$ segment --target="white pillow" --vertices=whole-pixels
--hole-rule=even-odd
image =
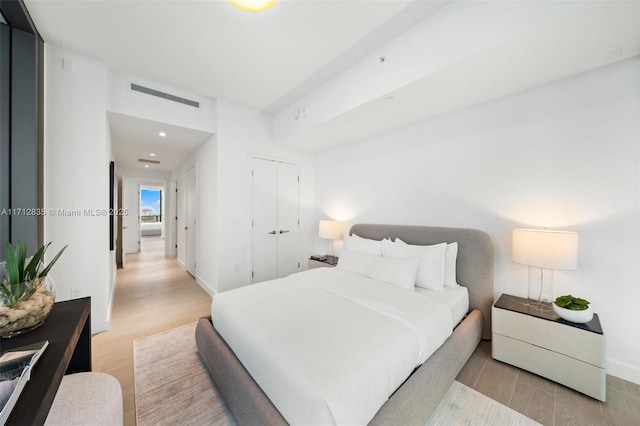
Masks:
[[[352,236],[346,235],[344,237],[344,249],[361,253],[373,255],[378,256],[382,256],[382,241],[372,240],[363,238],[353,234]]]
[[[457,287],[458,285],[456,279],[456,269],[458,246],[457,241],[453,243],[447,244],[445,254],[445,264],[444,287]]]
[[[343,250],[338,262],[337,268],[380,281],[408,290],[414,291],[416,278],[421,259],[419,258],[386,258],[378,256],[360,253],[347,250]]]
[[[336,268],[347,271],[352,272],[359,275],[364,276],[368,267],[371,257],[378,257],[371,255],[365,254],[343,248],[340,254]]]
[[[411,245],[405,243],[397,237],[395,243],[389,244],[385,242],[383,255],[386,257],[405,258],[419,257],[421,260],[416,279],[416,286],[433,290],[443,290],[444,286],[445,266],[445,253],[447,244],[445,243],[427,246]]]

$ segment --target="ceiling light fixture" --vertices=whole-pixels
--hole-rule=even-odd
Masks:
[[[154,157],[157,155],[154,153],[150,153],[149,156]]]
[[[263,12],[271,8],[276,2],[276,0],[228,0],[232,5],[240,9],[248,12],[257,13]]]
[[[149,168],[150,166],[147,164],[144,165],[145,168]]]
[[[159,136],[164,137],[166,136],[166,133],[164,132],[159,132],[159,134],[158,132]]]

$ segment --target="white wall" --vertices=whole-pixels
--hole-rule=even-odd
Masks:
[[[85,209],[109,209],[109,161],[112,155],[106,117],[107,93],[107,68],[104,64],[46,43],[45,48],[45,114],[44,157],[44,207],[48,209],[80,210],[80,216],[47,215],[44,219],[44,241],[53,241],[49,255],[53,255],[62,245],[69,244],[68,249],[51,271],[57,285],[57,301],[71,299],[71,288],[81,288],[81,296],[92,296],[92,332],[98,332],[108,328],[111,287],[114,260],[109,251],[109,215],[92,216],[83,213]],[[62,69],[64,57],[66,69]]]
[[[180,231],[184,226],[184,172],[197,164],[197,193],[198,197],[197,224],[197,252],[196,281],[211,294],[250,284],[251,264],[251,196],[250,163],[252,156],[292,161],[300,165],[301,181],[300,186],[301,254],[302,266],[306,267],[305,259],[310,255],[316,228],[313,210],[315,181],[313,160],[311,156],[272,144],[271,127],[272,119],[269,115],[226,101],[217,99],[217,134],[207,142],[173,174],[172,179],[178,183],[178,262],[184,265],[184,233]],[[238,270],[233,269],[237,263]]]
[[[251,193],[250,164],[252,156],[281,160],[285,160],[299,164],[300,176],[301,261],[303,268],[311,252],[316,225],[313,213],[315,179],[313,160],[311,156],[272,144],[272,116],[223,100],[218,99],[217,166],[217,195],[218,229],[216,241],[218,265],[216,291],[224,291],[250,284],[251,266]],[[238,271],[233,269],[237,263]]]
[[[279,144],[307,130],[357,107],[389,94],[400,88],[444,69],[453,64],[522,34],[577,7],[582,6],[581,2],[450,2],[438,11],[378,48],[355,64],[277,113],[274,118],[275,140]],[[380,64],[379,57],[385,57],[385,62]]]
[[[196,224],[197,228],[196,235],[196,282],[212,296],[216,291],[216,283],[217,259],[216,252],[217,230],[217,165],[216,136],[214,135],[199,148],[172,176],[172,183],[178,187],[177,197],[178,203],[177,220],[177,259],[181,267],[185,268],[185,225],[186,205],[184,196],[185,192],[185,172],[196,165],[196,185],[197,203]]]
[[[330,217],[350,223],[363,222],[446,226],[478,228],[489,233],[494,243],[494,294],[508,293],[527,297],[527,267],[511,261],[511,230],[516,227],[543,227],[580,232],[579,263],[577,271],[555,271],[555,295],[570,293],[588,298],[600,317],[606,336],[608,373],[640,384],[640,330],[639,215],[640,174],[639,147],[640,59],[636,58],[585,73],[343,147],[317,156],[317,218]],[[318,251],[326,247],[326,240],[315,240]]]
[[[114,112],[193,129],[215,133],[216,127],[216,104],[214,99],[198,96],[194,94],[178,90],[168,86],[114,70],[110,70],[109,77],[109,110]],[[196,101],[200,103],[201,107],[197,108],[159,98],[131,90],[132,83]]]

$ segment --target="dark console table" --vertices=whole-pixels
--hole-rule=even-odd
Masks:
[[[0,339],[0,346],[2,351],[40,341],[49,340],[49,345],[36,365],[28,381],[7,422],[8,425],[43,425],[62,379],[63,375],[79,372],[86,372],[91,371],[91,306],[90,297],[73,300],[55,303],[49,315],[44,324],[35,330],[9,339]]]

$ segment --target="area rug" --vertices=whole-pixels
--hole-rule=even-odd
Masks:
[[[234,420],[216,388],[198,354],[195,342],[195,323],[163,332],[134,342],[134,370],[137,425],[213,425],[220,426],[235,425]],[[429,420],[427,425],[509,425],[520,426],[539,425],[538,423],[458,382],[454,382],[449,390]]]

